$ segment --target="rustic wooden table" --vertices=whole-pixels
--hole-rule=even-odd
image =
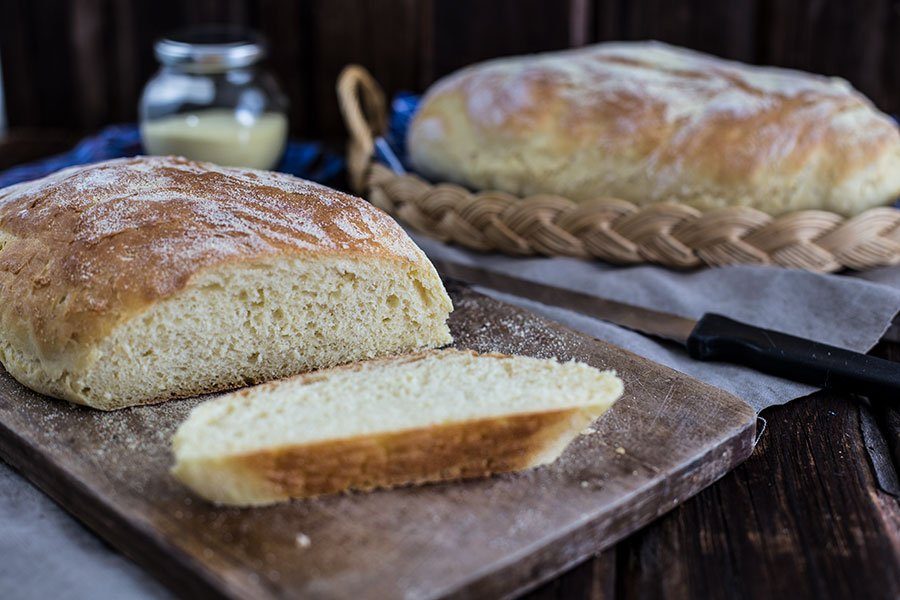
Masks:
[[[768,426],[751,458],[713,485],[626,540],[525,596],[530,599],[625,598],[899,598],[900,590],[900,410],[834,393],[821,392],[762,412]],[[882,344],[874,353],[900,362],[900,344]]]
[[[871,403],[844,395],[822,392],[761,413],[768,425],[751,459],[710,487],[619,544],[524,596],[529,599],[628,598],[750,598],[788,596],[795,598],[900,598],[900,408]],[[0,168],[64,150],[74,138],[70,135],[20,132],[0,143]],[[882,344],[874,353],[900,362],[900,344]]]

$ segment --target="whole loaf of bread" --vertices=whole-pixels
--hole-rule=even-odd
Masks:
[[[138,157],[67,169],[43,179],[0,190],[0,363],[19,381],[39,392],[105,410],[231,388],[352,361],[442,345],[451,341],[446,321],[452,305],[434,268],[422,252],[390,217],[362,200],[319,185],[279,173],[222,167],[170,157]]]
[[[582,201],[605,196],[622,198],[641,205],[673,200],[702,209],[749,205],[775,215],[799,209],[826,209],[849,216],[900,197],[900,136],[897,125],[843,80],[781,69],[750,66],[655,42],[605,43],[561,52],[494,60],[464,69],[437,82],[428,92],[408,132],[409,157],[415,170],[436,180],[456,182],[477,189],[499,189],[519,195],[551,193]]]

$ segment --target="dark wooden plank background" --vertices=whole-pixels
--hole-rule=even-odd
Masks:
[[[174,28],[195,23],[222,22],[245,24],[263,31],[272,44],[272,65],[290,97],[293,134],[337,140],[344,135],[334,96],[334,79],[345,64],[356,61],[368,67],[389,92],[424,89],[432,80],[461,66],[489,57],[577,46],[605,39],[657,39],[752,63],[780,65],[845,77],[887,111],[900,114],[900,2],[894,0],[523,0],[73,0],[0,0],[0,51],[10,128],[47,128],[84,132],[111,122],[133,121],[142,85],[157,68],[151,49],[153,40]]]

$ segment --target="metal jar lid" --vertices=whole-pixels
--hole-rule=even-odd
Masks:
[[[182,30],[157,41],[154,46],[155,55],[162,65],[179,67],[201,71],[222,71],[230,69],[247,67],[256,63],[265,57],[267,49],[261,36],[252,31],[238,27],[223,25],[209,25]]]

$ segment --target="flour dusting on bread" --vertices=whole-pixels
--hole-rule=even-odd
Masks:
[[[0,190],[0,301],[0,360],[16,378],[41,392],[106,409],[217,390],[353,360],[444,344],[450,340],[445,321],[452,306],[432,265],[396,222],[363,200],[288,175],[223,167],[171,157],[138,157],[67,169],[41,180]]]
[[[537,55],[497,59],[463,69],[435,83],[423,100],[407,134],[410,159],[415,169],[434,180],[460,183],[476,189],[497,189],[523,196],[548,193],[582,201],[608,195],[642,205],[672,200],[705,209],[747,205],[774,214],[802,209],[824,209],[850,215],[894,200],[900,193],[900,132],[897,125],[844,80],[788,70],[746,65],[663,44],[648,42],[617,42]]]

